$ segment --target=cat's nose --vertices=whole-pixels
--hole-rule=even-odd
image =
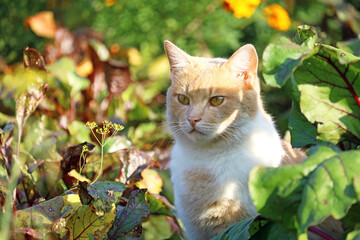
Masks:
[[[199,117],[195,116],[191,116],[187,118],[189,119],[188,120],[191,126],[194,127],[195,127],[196,123],[200,121],[202,119]]]

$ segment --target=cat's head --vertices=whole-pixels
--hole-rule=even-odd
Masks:
[[[171,68],[171,73],[172,83],[167,92],[167,121],[168,125],[175,136],[184,139],[189,139],[193,142],[200,143],[204,143],[224,141],[235,141],[241,138],[241,129],[245,124],[254,119],[258,112],[260,107],[260,89],[257,74],[258,57],[255,48],[250,44],[243,46],[228,59],[192,57],[173,44],[169,41],[165,41],[165,48]]]

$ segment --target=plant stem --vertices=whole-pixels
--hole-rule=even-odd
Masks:
[[[100,165],[100,169],[99,173],[95,179],[92,183],[92,184],[96,182],[101,175],[102,174],[103,162],[103,149],[104,145],[102,143],[101,146],[101,156]]]

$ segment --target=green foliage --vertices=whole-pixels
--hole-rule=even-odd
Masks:
[[[148,215],[150,213],[150,209],[147,204],[145,200],[145,195],[146,189],[136,190],[131,192],[129,200],[125,208],[117,212],[114,223],[107,234],[107,239],[135,239],[140,237],[142,228],[141,223],[141,218]]]
[[[317,129],[317,139],[337,143],[345,139],[350,139],[356,143],[359,143],[360,138],[358,125],[360,124],[360,104],[359,95],[360,83],[358,80],[359,74],[360,58],[342,50],[326,45],[320,44],[312,49],[316,36],[311,28],[300,27],[296,38],[301,46],[284,39],[276,43],[269,46],[264,53],[264,77],[266,82],[273,86],[282,86],[288,79],[292,78],[293,90],[292,97],[294,101],[294,107],[291,113],[289,126],[292,134],[292,144],[299,147],[314,143],[314,125]],[[277,64],[273,64],[274,60]]]
[[[220,240],[243,239],[250,239],[248,240],[260,239],[277,240],[275,239],[290,240],[296,240],[295,234],[288,231],[275,222],[272,222],[261,217],[262,216],[256,216],[258,217],[248,219],[235,224],[230,227],[221,234],[211,240]]]
[[[322,147],[305,161],[299,165],[291,166],[284,166],[274,169],[266,169],[263,167],[258,167],[253,170],[250,179],[250,191],[257,209],[262,216],[275,220],[283,226],[295,232],[299,235],[306,233],[308,227],[314,225],[321,223],[324,219],[331,215],[336,219],[340,219],[344,217],[352,205],[357,202],[353,183],[355,178],[359,172],[358,166],[360,166],[360,152],[356,151],[350,151],[339,153],[335,152],[329,148]]]

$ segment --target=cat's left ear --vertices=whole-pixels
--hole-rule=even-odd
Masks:
[[[258,89],[259,84],[257,78],[258,58],[255,47],[251,44],[247,44],[242,47],[235,52],[227,61],[224,66],[230,70],[234,75],[234,77],[242,80],[245,88],[248,89]]]
[[[176,71],[181,69],[192,64],[191,59],[190,61],[191,56],[189,55],[174,44],[167,40],[165,40],[164,43],[165,51],[169,61],[170,65],[172,71]]]

